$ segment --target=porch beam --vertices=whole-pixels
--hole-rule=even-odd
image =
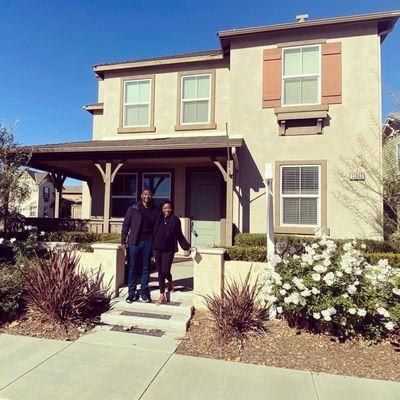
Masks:
[[[219,169],[222,175],[225,182],[227,182],[227,170],[226,172],[222,165],[217,159],[211,158],[211,160],[215,166]]]
[[[62,197],[62,193],[63,185],[66,179],[66,176],[59,173],[50,173],[50,177],[54,185],[55,191],[55,195],[54,214],[54,218],[59,218],[60,212],[60,206]]]
[[[232,246],[233,242],[233,188],[234,168],[234,164],[233,160],[227,160],[226,183],[226,231],[225,246]]]
[[[111,185],[113,182],[118,171],[125,164],[122,161],[117,164],[113,170],[112,162],[107,161],[103,167],[100,163],[93,163],[98,170],[103,180],[104,186],[104,202],[103,225],[103,232],[109,233],[110,229],[110,221],[111,215],[110,217],[111,203]]]
[[[237,151],[236,147],[232,147],[231,151],[232,153],[232,157],[234,162],[235,170],[239,171],[239,162],[238,158]]]

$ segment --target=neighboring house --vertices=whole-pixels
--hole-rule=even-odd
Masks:
[[[47,218],[54,218],[54,186],[49,173],[45,172],[40,172],[31,170],[27,170],[23,179],[28,179],[31,190],[29,198],[22,204],[18,206],[19,212],[26,217]]]
[[[187,54],[95,65],[93,69],[98,81],[98,101],[84,108],[93,115],[93,136],[91,141],[43,145],[34,147],[31,165],[57,174],[56,191],[62,191],[62,180],[67,176],[83,180],[82,218],[92,218],[91,229],[99,231],[119,231],[127,206],[137,200],[143,187],[155,188],[155,202],[170,198],[174,200],[176,214],[182,218],[185,231],[194,245],[231,244],[233,231],[250,232],[266,232],[265,191],[263,176],[265,162],[274,165],[275,233],[311,234],[318,225],[335,237],[382,237],[345,206],[336,200],[333,193],[339,189],[335,172],[344,159],[353,157],[360,137],[368,141],[379,160],[382,149],[379,127],[372,124],[372,120],[381,122],[381,45],[400,16],[400,11],[306,21],[306,16],[299,16],[297,22],[217,32],[221,49]],[[367,209],[368,205],[360,203],[359,210]],[[381,207],[378,195],[375,202]]]
[[[67,213],[68,217],[75,219],[82,219],[82,186],[78,186],[64,186],[62,194],[62,203],[66,203]]]
[[[390,113],[387,118],[383,126],[384,157],[386,161],[396,165],[397,171],[400,175],[400,112],[396,113]]]

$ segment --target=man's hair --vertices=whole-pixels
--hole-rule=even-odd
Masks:
[[[153,190],[149,188],[144,188],[141,193],[143,194],[145,191],[151,192],[149,193],[153,194]]]

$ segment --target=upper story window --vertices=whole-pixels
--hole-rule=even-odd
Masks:
[[[149,79],[141,79],[125,80],[124,83],[123,108],[123,128],[128,128],[149,127],[151,122],[152,92],[152,79],[148,78]]]
[[[287,48],[283,48],[282,88],[283,98],[283,105],[296,105],[321,104],[321,78],[320,74],[321,68],[321,52],[320,45],[312,45],[310,46],[303,46]]]
[[[181,76],[180,120],[180,125],[189,124],[209,124],[211,121],[211,85],[212,75],[208,73],[206,74],[191,75],[185,76]]]
[[[308,226],[319,226],[321,223],[321,183],[320,185],[321,167],[318,165],[281,165],[280,200],[281,204],[280,207],[281,213],[280,220],[281,226],[287,225]]]

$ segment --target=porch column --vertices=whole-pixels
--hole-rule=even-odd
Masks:
[[[66,179],[66,176],[58,173],[50,173],[50,176],[55,188],[55,193],[54,214],[54,218],[59,218],[60,212],[60,207],[62,196],[62,191],[63,185]]]
[[[103,170],[102,166],[98,163],[94,164],[99,171],[102,177],[104,184],[104,202],[103,225],[103,233],[109,233],[110,229],[110,222],[111,186],[118,171],[123,165],[122,161],[116,165],[114,170],[111,162],[106,162]]]

